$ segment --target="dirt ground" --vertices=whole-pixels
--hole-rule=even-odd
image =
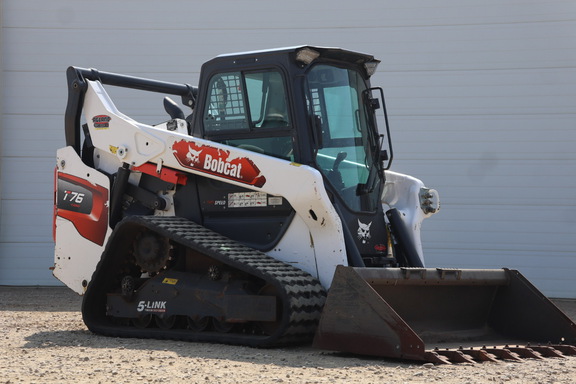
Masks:
[[[525,360],[521,362],[509,362],[445,365],[419,364],[392,360],[363,358],[300,347],[265,350],[234,346],[169,341],[111,338],[94,335],[85,328],[80,315],[81,298],[66,288],[44,288],[0,287],[0,383],[239,383],[520,383],[576,383],[576,357]],[[556,304],[566,312],[571,319],[576,320],[576,301],[556,300]]]

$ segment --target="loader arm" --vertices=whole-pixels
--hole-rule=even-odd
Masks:
[[[140,90],[181,96],[183,104],[194,109],[198,88],[187,84],[182,84],[159,81],[131,76],[117,74],[90,69],[70,66],[66,72],[68,87],[68,99],[65,114],[65,137],[67,146],[72,146],[79,155],[81,148],[81,119],[84,101],[84,97],[87,90],[87,80],[98,81],[104,84]]]

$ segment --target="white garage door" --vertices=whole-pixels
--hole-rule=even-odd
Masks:
[[[52,184],[55,150],[64,145],[63,114],[66,103],[65,69],[69,64],[196,85],[201,63],[221,53],[303,44],[338,46],[373,54],[383,61],[373,82],[385,88],[395,146],[394,170],[414,175],[441,192],[443,210],[424,224],[423,236],[429,266],[480,267],[510,267],[519,269],[550,297],[576,297],[576,254],[576,205],[573,192],[576,186],[576,66],[576,2],[559,0],[502,2],[494,0],[452,1],[288,1],[284,2],[236,1],[187,2],[177,1],[143,1],[3,0],[2,7],[1,43],[0,194],[0,285],[57,285],[48,268],[52,265]],[[119,108],[129,115],[138,115],[153,122],[165,119],[159,101],[112,91]]]

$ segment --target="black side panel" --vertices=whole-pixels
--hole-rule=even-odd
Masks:
[[[197,181],[200,177],[190,173],[187,173],[187,183],[183,186],[178,186],[177,191],[174,196],[174,200],[176,216],[183,217],[200,224],[203,222],[203,218],[200,206],[197,185]]]
[[[360,267],[373,267],[394,266],[395,260],[389,255],[388,244],[388,234],[384,217],[381,207],[374,212],[354,212],[339,204],[334,204],[345,228],[344,236],[346,243],[346,248],[350,265]]]
[[[407,227],[400,213],[397,209],[394,208],[387,211],[386,214],[390,222],[392,231],[398,243],[398,249],[403,256],[407,267],[417,267],[421,268],[424,267],[413,243],[411,242]]]
[[[286,199],[261,192],[257,192],[225,183],[198,176],[197,183],[199,203],[203,218],[202,224],[210,229],[258,250],[265,251],[272,249],[280,240],[288,227],[294,215],[294,211]]]

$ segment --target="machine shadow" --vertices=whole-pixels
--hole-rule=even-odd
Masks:
[[[90,349],[102,349],[125,350],[128,355],[137,352],[146,352],[146,358],[166,358],[166,354],[175,353],[178,358],[215,360],[223,360],[261,365],[272,365],[294,368],[339,368],[343,366],[360,367],[377,365],[394,367],[414,365],[414,361],[410,363],[400,360],[386,359],[354,355],[345,353],[316,350],[309,346],[295,346],[270,349],[264,349],[242,346],[166,340],[123,338],[116,338],[97,335],[87,330],[61,330],[57,331],[41,331],[26,337],[23,348],[38,349],[65,348],[80,348],[86,356],[90,356]]]

